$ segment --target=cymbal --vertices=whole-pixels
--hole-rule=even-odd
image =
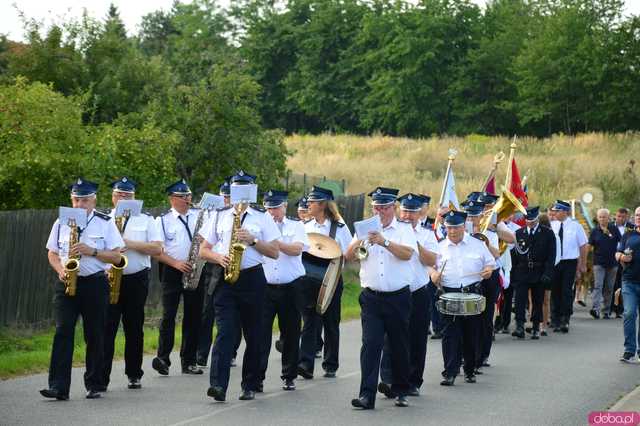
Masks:
[[[310,242],[310,246],[308,250],[308,253],[316,257],[324,259],[333,259],[342,255],[340,247],[336,241],[330,237],[319,233],[307,233]]]

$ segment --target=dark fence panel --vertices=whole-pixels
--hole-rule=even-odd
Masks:
[[[51,322],[53,315],[53,289],[57,278],[48,263],[45,245],[53,224],[57,216],[57,209],[52,210],[34,210],[0,211],[0,286],[0,325],[43,325]],[[354,221],[362,219],[364,204],[364,195],[337,197],[337,202],[344,219],[352,231]],[[158,307],[161,297],[157,262],[153,261],[147,306]],[[164,209],[153,209],[149,212],[157,217]],[[290,214],[295,215],[295,206],[290,204]]]

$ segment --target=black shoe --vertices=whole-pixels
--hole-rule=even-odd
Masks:
[[[440,385],[445,386],[454,386],[455,378],[455,376],[446,376],[440,383]]]
[[[214,400],[221,402],[224,402],[226,399],[225,391],[219,386],[213,386],[208,388],[207,392],[207,396],[214,398]]]
[[[599,313],[595,309],[591,309],[589,312],[590,315],[595,319],[599,319],[600,317]]]
[[[409,405],[408,401],[406,396],[397,396],[395,400],[395,406],[400,407],[408,407]]]
[[[544,331],[541,331],[540,335],[546,337],[548,336],[548,334],[546,330],[542,330]]]
[[[196,361],[196,365],[202,367],[207,367],[207,361],[200,358],[199,357]]]
[[[203,374],[203,370],[198,367],[195,365],[189,365],[187,366],[183,366],[182,369],[182,374],[199,375]]]
[[[635,363],[635,361],[634,354],[630,352],[624,352],[620,359],[621,362],[630,363]]]
[[[560,331],[565,334],[569,332],[569,326],[567,324],[560,326]]]
[[[128,385],[128,389],[141,389],[141,383],[139,378],[130,378],[129,381]]]
[[[465,374],[465,382],[470,383],[476,383],[476,379],[474,374]]]
[[[524,339],[525,337],[525,332],[523,327],[521,326],[517,326],[515,331],[512,333],[511,334],[512,336],[517,338],[520,339]]]
[[[313,379],[313,373],[302,366],[298,366],[298,375],[299,375],[305,379]]]
[[[243,389],[239,397],[239,400],[251,400],[255,399],[255,392],[251,390],[245,389]]]
[[[610,314],[606,313],[604,314],[603,315],[603,319],[607,320],[611,319]]]
[[[334,371],[325,371],[324,376],[326,378],[335,378],[336,376],[336,372]]]
[[[538,330],[533,329],[531,339],[534,340],[539,340],[540,337],[539,334]]]
[[[533,330],[533,328],[531,327],[527,327],[526,326],[525,331],[527,334],[531,334]]]
[[[231,359],[230,363],[230,367],[235,367],[237,366],[236,359],[235,357]]]
[[[435,332],[431,337],[432,340],[437,340],[442,339],[442,334],[438,332]]]
[[[322,350],[317,350],[315,354],[315,358],[318,359],[322,358]]]
[[[280,340],[276,340],[275,343],[275,349],[280,353],[284,352],[283,351],[283,348],[282,341]]]
[[[480,375],[485,374],[479,369],[481,368],[477,368],[474,370],[474,374],[476,375]]]
[[[58,400],[68,400],[70,395],[62,393],[55,389],[42,389],[41,391],[40,389],[40,393],[43,397],[50,398],[54,398]]]
[[[152,362],[152,368],[155,370],[161,375],[167,376],[169,373],[169,368],[166,362],[163,360],[157,357],[155,357]]]
[[[86,393],[85,398],[88,399],[96,399],[101,397],[101,394],[98,392],[94,390],[88,390]]]
[[[366,397],[360,397],[351,400],[351,405],[356,408],[359,408],[365,410],[374,409],[374,403],[370,401],[370,399]]]
[[[577,303],[581,306],[586,307],[586,303],[584,301],[580,300],[578,300]]]
[[[414,386],[411,386],[408,391],[407,394],[407,396],[416,397],[420,396],[420,393],[418,388]]]
[[[295,383],[293,379],[285,379],[283,382],[282,389],[286,391],[292,391],[296,389]]]
[[[616,313],[615,317],[616,319],[620,319],[622,318],[622,314],[618,313]]]
[[[381,381],[378,385],[378,392],[384,394],[387,398],[391,399],[397,396],[395,394],[391,389],[391,387],[389,384],[382,382]]]
[[[255,393],[263,393],[264,391],[264,386],[262,382],[261,382],[256,385]]]

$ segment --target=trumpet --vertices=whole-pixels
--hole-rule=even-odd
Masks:
[[[356,247],[355,251],[355,255],[357,259],[361,261],[366,259],[367,258],[369,254],[369,250],[368,249],[371,245],[368,240],[364,240]]]

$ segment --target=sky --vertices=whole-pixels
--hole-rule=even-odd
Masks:
[[[62,20],[59,18],[80,17],[85,7],[90,15],[95,18],[105,17],[110,3],[115,3],[130,35],[136,33],[142,17],[146,14],[160,9],[169,10],[174,0],[29,0],[0,0],[0,33],[7,35],[11,40],[24,41],[22,25],[19,15],[18,10],[22,11],[29,18],[34,18],[47,24]],[[627,13],[640,14],[640,0],[626,0]],[[219,5],[226,6],[231,0],[220,0]],[[472,0],[476,3],[483,4],[485,0]]]

